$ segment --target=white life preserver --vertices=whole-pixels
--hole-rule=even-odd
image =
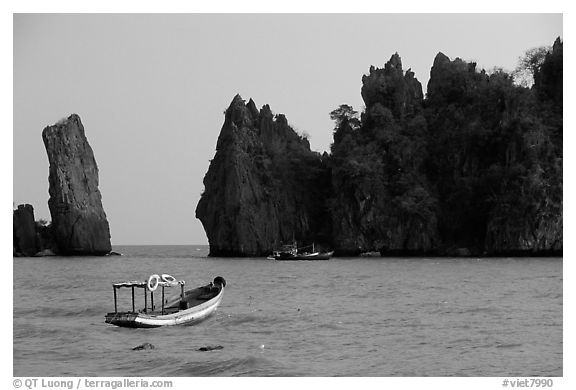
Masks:
[[[162,274],[161,277],[162,281],[166,283],[167,285],[174,286],[178,284],[177,280],[173,276],[166,274]]]
[[[156,274],[154,274],[149,277],[147,285],[148,290],[152,292],[156,290],[159,284],[160,278],[160,276]]]

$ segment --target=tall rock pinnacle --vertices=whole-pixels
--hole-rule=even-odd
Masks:
[[[209,240],[211,256],[260,256],[270,254],[273,249],[294,239],[304,243],[325,242],[329,228],[326,224],[329,219],[323,203],[326,198],[325,192],[329,187],[329,173],[319,154],[311,151],[307,138],[299,135],[289,126],[284,114],[273,115],[268,105],[264,105],[259,112],[251,99],[247,104],[238,94],[232,101],[226,112],[225,120],[218,139],[215,156],[204,179],[205,190],[196,208],[196,217],[201,220]]]
[[[102,205],[100,192],[98,188],[98,168],[91,148],[85,136],[84,128],[78,115],[72,113],[70,117],[44,129],[42,135],[46,149],[50,166],[49,171],[49,190],[50,198],[48,203],[52,219],[52,226],[56,242],[60,253],[67,255],[103,255],[111,251],[109,225]]]

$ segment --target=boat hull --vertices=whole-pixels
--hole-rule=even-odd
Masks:
[[[333,254],[333,252],[327,252],[323,253],[303,254],[298,254],[294,255],[286,253],[282,253],[277,256],[272,256],[276,260],[284,261],[297,260],[311,261],[318,260],[329,260]]]
[[[168,326],[189,324],[193,324],[202,321],[212,314],[218,308],[223,296],[224,288],[221,288],[220,292],[213,298],[193,307],[168,314],[162,314],[157,312],[147,313],[140,312],[140,313],[129,312],[107,313],[105,322],[116,326],[134,328],[152,328],[164,326]]]

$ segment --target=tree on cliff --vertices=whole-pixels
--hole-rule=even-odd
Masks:
[[[350,133],[356,130],[360,127],[360,121],[358,118],[358,112],[353,109],[350,105],[346,104],[342,104],[336,109],[330,112],[330,118],[335,121],[335,125],[333,137],[335,142],[337,143],[341,141],[345,135]]]
[[[342,125],[346,123],[350,125],[351,127],[356,128],[360,127],[360,122],[358,118],[358,112],[351,106],[347,104],[342,104],[336,109],[330,112],[330,118],[336,122],[335,130],[339,129]]]
[[[538,73],[547,55],[551,50],[551,46],[542,46],[527,50],[518,60],[518,65],[512,73],[515,83],[524,87],[531,87],[534,83],[534,75]]]

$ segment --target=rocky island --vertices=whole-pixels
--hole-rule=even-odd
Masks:
[[[225,120],[216,145],[216,154],[204,179],[205,190],[196,209],[196,215],[201,221],[208,236],[211,256],[265,256],[283,242],[289,242],[293,239],[324,242],[330,238],[330,217],[325,201],[330,191],[330,174],[324,156],[312,151],[306,137],[299,135],[290,127],[285,116],[281,114],[274,115],[269,106],[265,104],[259,111],[252,100],[246,102],[237,94],[225,113]]]
[[[80,116],[73,114],[67,118],[43,130],[42,135],[49,162],[49,197],[48,204],[52,219],[51,225],[45,225],[34,221],[33,207],[29,205],[20,205],[14,212],[14,255],[25,256],[48,254],[69,255],[104,255],[110,253],[111,249],[109,226],[101,201],[101,196],[98,186],[98,169],[93,152],[86,138]]]
[[[195,212],[206,230],[212,256],[258,256],[267,254],[280,243],[295,239],[303,243],[319,242],[334,249],[337,255],[355,255],[377,252],[385,256],[405,255],[512,256],[561,255],[563,246],[562,177],[562,42],[558,38],[550,51],[533,66],[534,85],[530,88],[515,84],[513,76],[501,70],[476,70],[476,64],[438,54],[434,60],[425,97],[420,83],[410,69],[405,71],[397,53],[381,68],[370,67],[369,73],[363,76],[361,93],[366,109],[360,114],[344,103],[330,114],[335,123],[333,144],[329,155],[310,151],[308,141],[294,132],[282,114],[273,116],[267,104],[259,111],[251,100],[247,104],[237,95],[227,111],[216,148],[216,154],[204,179],[205,189]]]
[[[13,254],[21,256],[34,256],[39,250],[40,246],[38,242],[37,227],[34,217],[34,210],[32,205],[28,204],[21,204],[13,212]]]

